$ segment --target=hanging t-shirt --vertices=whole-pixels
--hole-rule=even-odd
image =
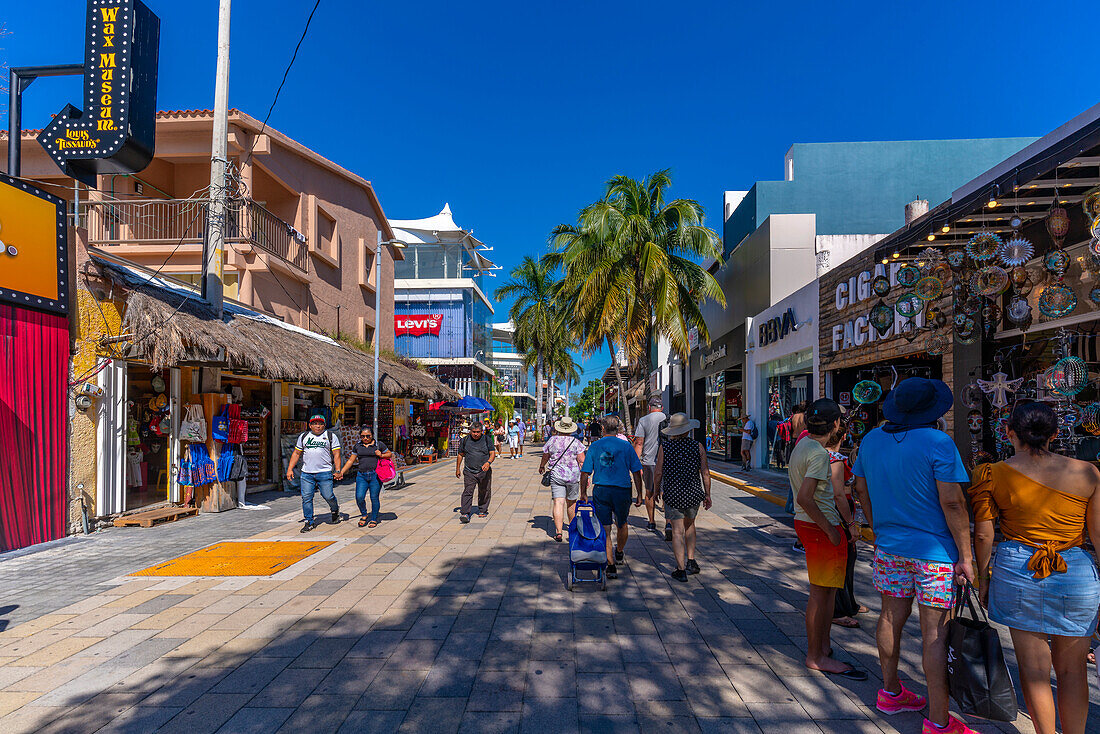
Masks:
[[[302,473],[319,473],[335,471],[332,452],[341,449],[340,437],[330,430],[326,430],[318,436],[311,431],[306,431],[300,435],[295,447],[302,452],[301,469]]]

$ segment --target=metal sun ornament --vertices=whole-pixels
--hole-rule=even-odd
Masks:
[[[1082,209],[1087,217],[1090,221],[1100,216],[1100,186],[1097,186],[1085,193],[1081,203]]]
[[[1045,287],[1039,297],[1038,303],[1040,312],[1048,318],[1060,318],[1071,313],[1077,308],[1077,297],[1071,288],[1063,283],[1057,282]]]
[[[976,380],[979,387],[983,392],[990,396],[990,403],[997,408],[1002,408],[1008,405],[1008,394],[1018,391],[1023,382],[1023,378],[1009,380],[1007,374],[1003,372],[994,373],[991,380]]]
[[[890,281],[885,275],[878,275],[873,278],[871,282],[871,288],[876,295],[880,297],[885,297],[890,292]]]
[[[1012,238],[1002,245],[998,253],[999,260],[1006,266],[1011,267],[1021,266],[1027,263],[1034,255],[1035,249],[1033,244],[1026,239],[1017,236]]]
[[[918,268],[910,264],[906,264],[899,269],[896,276],[898,284],[907,288],[912,287],[921,278],[921,273]]]
[[[931,301],[937,299],[943,294],[944,288],[944,284],[940,279],[930,276],[923,277],[915,284],[914,293],[917,297],[924,301]]]
[[[1009,287],[1009,275],[1002,267],[991,265],[982,268],[973,274],[971,281],[971,288],[984,296],[991,297],[1002,293]]]
[[[996,233],[988,232],[980,232],[972,237],[966,245],[966,251],[969,256],[976,261],[983,262],[993,259],[997,254],[1003,244],[1002,240]]]

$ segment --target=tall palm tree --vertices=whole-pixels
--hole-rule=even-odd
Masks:
[[[494,296],[499,301],[511,297],[515,299],[508,313],[515,327],[514,343],[518,353],[523,354],[524,369],[536,368],[536,422],[543,409],[542,385],[545,368],[545,353],[549,338],[558,319],[554,306],[555,279],[552,265],[527,255],[510,273],[511,278],[495,291]]]
[[[567,338],[566,324],[563,318],[560,328],[560,334],[557,339],[554,339],[547,358],[548,371],[552,376],[555,383],[566,381],[564,415],[568,415],[569,403],[569,393],[571,386],[580,380],[578,367],[570,351],[571,346]]]
[[[550,241],[558,255],[551,262],[564,268],[563,291],[575,296],[574,320],[585,334],[582,345],[589,349],[604,342],[621,344],[630,359],[641,365],[649,396],[650,349],[655,336],[665,337],[674,351],[684,359],[689,356],[688,331],[697,327],[701,341],[709,343],[709,333],[700,308],[707,298],[725,306],[725,297],[717,280],[697,263],[704,258],[721,259],[721,244],[718,234],[704,225],[704,208],[695,200],[666,198],[672,179],[666,168],[639,181],[620,174],[608,180],[603,198],[581,210],[576,225],[560,225],[552,231]]]

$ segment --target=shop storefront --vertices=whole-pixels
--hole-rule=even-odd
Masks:
[[[729,460],[739,456],[740,449],[739,438],[744,409],[744,394],[745,326],[740,326],[694,353],[695,365],[698,369],[694,386],[695,414],[703,417],[702,423],[703,437],[708,452],[720,459]]]
[[[817,281],[813,281],[770,308],[749,320],[749,340],[746,376],[746,411],[758,426],[760,438],[754,446],[753,465],[782,468],[786,445],[777,445],[776,434],[778,424],[790,417],[794,405],[812,400],[816,397],[818,378],[817,366],[819,289]]]

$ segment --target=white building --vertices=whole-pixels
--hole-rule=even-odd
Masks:
[[[492,329],[492,347],[489,363],[495,372],[504,396],[514,398],[516,412],[521,415],[530,414],[535,404],[535,397],[532,393],[535,384],[529,370],[523,367],[523,356],[515,352],[514,339],[515,325],[509,321],[502,323],[494,323]]]

